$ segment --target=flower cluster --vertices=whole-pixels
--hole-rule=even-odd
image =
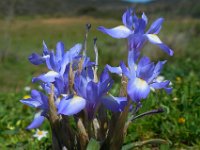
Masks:
[[[169,55],[173,55],[173,51],[161,41],[157,35],[160,31],[163,20],[162,18],[157,19],[145,33],[148,17],[143,13],[141,18],[138,18],[132,9],[128,9],[122,16],[122,21],[124,25],[109,29],[101,26],[97,29],[114,38],[128,38],[128,53],[127,64],[121,61],[119,67],[113,67],[107,64],[98,78],[98,52],[95,38],[94,43],[94,50],[96,58],[94,62],[87,56],[86,49],[87,36],[91,26],[87,24],[87,29],[84,44],[77,43],[67,51],[62,42],[58,42],[56,46],[56,51],[50,51],[43,41],[43,51],[42,55],[34,53],[29,57],[29,61],[35,65],[46,64],[49,71],[33,78],[32,81],[40,84],[43,91],[31,90],[31,97],[21,100],[22,103],[31,107],[38,108],[32,123],[26,129],[38,128],[43,122],[46,117],[49,121],[51,126],[53,137],[53,143],[54,149],[67,147],[68,149],[72,149],[77,146],[79,148],[85,148],[91,138],[94,138],[102,143],[100,147],[114,149],[117,147],[121,147],[123,143],[117,142],[120,137],[123,142],[123,136],[115,136],[117,133],[122,135],[126,133],[126,126],[137,117],[133,117],[141,104],[141,99],[146,99],[150,92],[150,89],[164,89],[168,94],[173,89],[169,86],[170,80],[160,81],[156,81],[166,61],[160,61],[155,64],[146,56],[141,57],[140,52],[146,41],[148,41],[158,46]],[[122,87],[119,95],[114,96],[109,92],[114,82],[109,73],[115,73],[122,77]],[[69,119],[71,116],[74,120],[77,130],[70,127]],[[161,112],[161,109],[151,111],[145,114],[151,114]],[[128,118],[128,112],[133,118]]]
[[[45,63],[50,71],[32,79],[33,82],[39,82],[41,85],[45,93],[49,94],[54,93],[54,100],[55,104],[58,114],[70,116],[78,113],[82,110],[85,109],[88,118],[93,119],[95,115],[95,112],[98,106],[105,103],[105,106],[108,105],[106,102],[102,102],[113,83],[113,81],[109,75],[107,69],[105,68],[102,73],[99,80],[94,68],[95,62],[91,62],[89,57],[84,56],[80,54],[82,48],[82,44],[77,44],[65,53],[64,43],[58,42],[56,46],[56,54],[54,54],[54,51],[49,51],[45,43],[43,41],[44,48],[42,57],[38,54],[33,53],[29,58],[30,62],[36,65],[39,65]],[[21,102],[31,107],[39,108],[38,114],[37,112],[33,121],[27,128],[30,129],[39,127],[43,121],[44,117],[48,118],[49,105],[47,96],[41,92],[36,90],[31,90],[31,97],[26,99],[21,100]],[[114,111],[119,108],[120,110],[120,105],[115,107],[111,107]],[[53,92],[51,88],[52,84],[55,87]],[[110,97],[111,98],[107,98],[107,101],[114,99]],[[121,100],[118,97],[117,100]]]

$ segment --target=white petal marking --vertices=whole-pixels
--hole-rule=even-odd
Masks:
[[[156,34],[148,34],[146,35],[147,37],[150,41],[151,42],[158,44],[161,44],[162,42]]]

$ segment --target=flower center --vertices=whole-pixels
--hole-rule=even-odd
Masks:
[[[136,78],[135,81],[137,86],[141,88],[146,88],[148,85],[146,81],[140,78]]]
[[[39,135],[43,135],[43,131],[38,131],[37,134]]]

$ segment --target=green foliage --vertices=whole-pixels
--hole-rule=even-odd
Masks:
[[[155,115],[140,119],[136,120],[129,129],[127,137],[125,143],[128,143],[136,140],[142,141],[147,139],[156,138],[161,138],[166,140],[170,142],[172,147],[180,147],[184,146],[186,147],[193,146],[199,142],[200,138],[200,131],[198,126],[199,122],[200,110],[200,98],[199,94],[200,88],[199,77],[199,73],[195,75],[194,71],[184,72],[182,68],[178,68],[179,65],[186,67],[195,69],[195,65],[191,66],[192,65],[182,61],[178,62],[168,65],[168,68],[164,74],[170,73],[165,76],[171,76],[172,81],[174,90],[170,96],[167,96],[165,92],[159,92],[151,93],[147,100],[143,101],[143,105],[139,113],[159,107],[165,108],[165,112],[162,114]],[[180,118],[184,120],[180,122]]]
[[[90,139],[90,140],[86,149],[87,150],[99,150],[100,148],[100,143],[94,139]]]
[[[17,104],[21,98],[22,98],[25,93],[16,94],[14,93],[10,93],[8,94],[0,94],[0,145],[0,149],[4,150],[5,149],[28,149],[32,150],[37,149],[46,149],[51,147],[50,140],[50,133],[48,133],[48,138],[43,139],[40,141],[36,140],[38,139],[33,138],[33,134],[35,133],[35,130],[29,131],[25,130],[26,126],[31,122],[33,118],[34,110],[27,107],[23,105],[17,105]],[[48,129],[48,125],[46,122],[43,127],[47,129]]]

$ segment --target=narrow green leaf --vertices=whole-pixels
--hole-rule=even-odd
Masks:
[[[99,150],[100,148],[100,143],[94,139],[92,139],[94,138],[90,139],[89,144],[88,142],[87,149],[85,150]]]
[[[136,142],[127,144],[128,145],[124,145],[122,148],[122,150],[128,150],[132,149],[136,147],[140,147],[147,144],[169,144],[168,141],[161,139],[148,139],[150,140]]]

